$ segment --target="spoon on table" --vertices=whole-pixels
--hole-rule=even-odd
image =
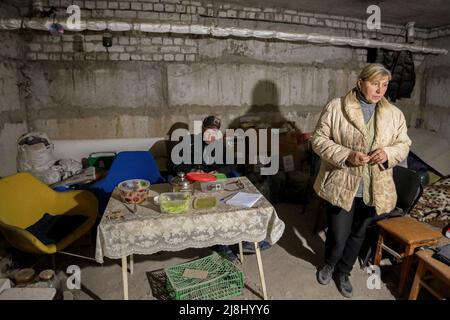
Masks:
[[[135,202],[132,210],[127,204],[123,203],[123,204],[127,209],[130,213],[136,213],[137,211],[137,205]]]

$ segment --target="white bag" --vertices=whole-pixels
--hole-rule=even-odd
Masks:
[[[35,132],[23,134],[18,140],[17,170],[18,172],[27,171],[39,171],[37,172],[48,170],[53,165],[55,161],[52,154],[54,147],[47,135],[45,133]]]
[[[66,179],[72,176],[81,172],[83,168],[81,163],[75,160],[71,159],[62,159],[57,162],[59,167],[61,167],[61,173],[62,171],[61,178],[62,180]]]
[[[57,167],[59,166],[53,166],[53,167],[47,170],[41,171],[30,171],[31,174],[46,184],[49,185],[53,184],[60,181],[61,179],[61,170]]]

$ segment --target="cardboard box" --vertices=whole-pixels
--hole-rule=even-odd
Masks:
[[[280,167],[283,171],[287,172],[292,171],[298,171],[302,169],[302,158],[304,158],[301,153],[304,152],[302,144],[298,144],[298,135],[301,134],[297,131],[291,131],[293,132],[281,133],[279,139],[279,157]]]
[[[281,125],[278,127],[267,128],[266,134],[267,148],[267,154],[270,156],[278,156],[280,169],[287,172],[292,171],[301,171],[308,147],[308,142],[310,135],[309,133],[303,133],[298,130],[292,130],[286,132],[286,128]],[[246,163],[246,171],[259,173],[261,165],[258,158],[258,164],[250,164],[249,151],[249,141],[245,141],[246,149],[245,153]],[[278,154],[274,154],[275,150],[272,150],[271,143],[271,130],[273,129],[280,130],[278,138],[279,137]],[[263,132],[258,131],[256,145],[252,147],[256,147],[258,156],[259,156],[259,144],[260,134]]]

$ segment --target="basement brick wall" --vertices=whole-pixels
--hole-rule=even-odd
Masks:
[[[324,104],[330,99],[344,94],[354,86],[359,71],[367,62],[367,49],[283,41],[272,39],[253,39],[139,32],[111,32],[113,44],[107,51],[102,45],[103,31],[65,32],[63,36],[53,37],[46,31],[22,30],[18,32],[1,31],[0,63],[0,146],[0,176],[13,173],[15,169],[16,143],[18,136],[28,130],[45,132],[53,139],[85,139],[165,137],[174,123],[184,123],[191,127],[194,120],[201,120],[207,113],[221,116],[224,129],[242,116],[258,114],[264,119],[279,122],[285,120],[293,121],[300,130],[309,132],[313,130]],[[404,26],[384,24],[378,32],[368,31],[364,20],[275,8],[249,7],[232,4],[216,4],[212,1],[163,0],[131,1],[87,1],[43,0],[45,10],[54,5],[58,10],[58,19],[67,19],[66,8],[73,4],[80,6],[82,19],[98,19],[107,21],[145,22],[211,25],[362,38],[382,40],[388,42],[405,42]],[[409,124],[414,126],[423,115],[424,104],[439,101],[422,93],[431,91],[426,81],[447,81],[440,62],[433,66],[432,73],[423,73],[429,61],[439,61],[444,58],[414,53],[417,77],[413,97],[395,102],[403,111]],[[0,18],[27,17],[31,15],[27,1],[8,1],[0,3]],[[432,45],[439,47],[438,39],[449,32],[450,28],[438,28],[427,30],[416,28],[416,45]],[[443,124],[430,116],[424,120],[428,127],[443,130]],[[450,110],[440,105],[433,108],[441,110]]]
[[[404,41],[405,30],[403,26],[383,24],[381,30],[375,32],[368,30],[364,20],[353,18],[270,8],[253,8],[236,5],[194,1],[154,0],[138,2],[124,1],[77,1],[51,0],[42,2],[46,10],[53,6],[58,8],[58,16],[62,18],[67,17],[65,10],[69,5],[74,4],[80,6],[82,19],[90,18],[122,21],[161,22],[168,22],[184,24],[208,24],[223,22],[230,26],[237,26],[273,29],[274,26],[281,31],[306,32],[314,32],[331,35],[363,38],[369,38],[392,42]],[[74,36],[72,32],[67,32],[61,39],[48,36],[36,37],[30,44],[30,49],[27,58],[31,60],[128,60],[190,62],[199,61],[198,55],[198,37],[183,38],[169,35],[137,33],[130,32],[120,35],[114,33],[113,45],[107,54],[101,43],[102,32],[90,33],[87,31],[80,33],[81,39]],[[417,39],[415,44],[419,46],[424,44],[428,34],[427,30],[416,29]],[[74,43],[74,39],[81,43]]]
[[[215,39],[180,37],[167,35],[139,33],[134,34],[113,32],[113,46],[107,49],[102,45],[102,34],[89,32],[76,34],[67,34],[57,37],[41,33],[35,33],[28,45],[26,57],[30,61],[40,60],[63,61],[98,60],[124,61],[128,60],[139,61],[193,62],[197,62],[213,57],[217,58],[218,54],[211,53],[212,49],[202,49],[206,42],[211,47],[214,42],[218,48],[224,47],[219,43],[224,43],[228,46],[233,46],[228,43],[234,43],[238,46],[245,42],[248,49],[236,53],[242,55],[251,54],[251,47],[283,47],[283,50],[292,51],[307,47],[313,47],[313,45],[295,44],[275,44],[276,41],[234,39],[230,41],[226,39],[221,40]],[[367,63],[367,49],[352,49],[337,47],[338,51],[352,50],[356,60],[361,67]],[[414,53],[414,59],[416,67],[425,59],[425,55]],[[286,56],[280,63],[299,60],[298,57]]]
[[[170,21],[195,23],[204,18],[215,18],[257,21],[265,21],[273,23],[309,25],[315,27],[331,27],[335,29],[352,30],[359,32],[368,31],[364,20],[356,18],[304,12],[295,10],[286,10],[277,8],[257,7],[249,7],[233,4],[217,4],[207,1],[173,0],[122,1],[99,1],[46,0],[41,1],[47,9],[51,6],[59,8],[66,8],[72,4],[77,5],[82,9],[82,18],[105,18],[128,19],[149,20]],[[382,24],[381,34],[396,36],[405,31],[402,25]],[[427,37],[429,30],[416,28],[417,38],[422,39]]]
[[[185,37],[176,37],[165,35],[156,35],[120,33],[112,33],[113,37],[113,46],[107,49],[102,45],[102,33],[86,33],[80,34],[66,34],[61,37],[55,37],[45,34],[38,34],[34,35],[32,40],[29,44],[29,50],[27,54],[27,59],[32,60],[72,61],[87,60],[101,60],[124,61],[128,60],[139,61],[156,61],[195,62],[198,54],[198,42],[192,39]]]
[[[420,120],[421,118],[421,127],[431,131],[437,132],[441,136],[450,141],[450,102],[449,98],[450,86],[450,59],[448,55],[442,55],[438,56],[433,56],[427,59],[424,64],[423,83],[423,90],[425,93],[422,98]],[[438,47],[444,48],[450,51],[450,36],[438,38],[429,41],[431,45]]]
[[[16,162],[17,138],[27,130],[26,115],[25,105],[23,99],[22,89],[27,85],[27,80],[20,71],[24,61],[24,47],[20,37],[16,34],[11,32],[0,32],[0,68],[0,178],[15,172],[16,168]]]
[[[12,18],[19,16],[21,13],[21,6],[23,6],[23,2],[21,5],[20,1],[6,0],[2,0],[4,1],[0,1],[0,19],[5,18],[5,19]]]
[[[113,46],[107,50],[102,46],[103,31],[66,32],[60,37],[53,37],[47,31],[24,30],[18,35],[26,44],[24,50],[24,63],[19,72],[30,81],[24,83],[19,91],[24,105],[29,129],[46,132],[53,139],[89,139],[159,137],[166,136],[174,122],[182,122],[192,126],[192,121],[201,119],[208,114],[216,114],[222,118],[225,128],[241,116],[257,112],[265,119],[294,121],[299,129],[306,132],[312,131],[324,104],[330,99],[344,94],[354,86],[359,71],[367,62],[367,49],[283,41],[272,39],[252,39],[138,32],[112,32]],[[375,33],[367,29],[364,20],[272,8],[262,8],[194,1],[149,0],[136,2],[126,1],[43,1],[45,8],[57,7],[59,20],[68,17],[64,10],[71,4],[80,5],[82,18],[135,22],[151,22],[214,25],[305,33],[376,39],[404,43],[404,26],[382,24],[382,29]],[[422,85],[416,85],[413,98],[400,100],[397,104],[404,112],[410,124],[414,124],[420,112]],[[416,46],[426,44],[430,35],[429,30],[417,29]],[[414,54],[419,84],[426,55]],[[27,8],[21,8],[21,15],[28,16]],[[263,108],[254,108],[259,102]]]
[[[165,0],[129,1],[87,1],[43,0],[44,9],[48,9],[52,6],[58,8],[58,15],[61,19],[68,16],[64,10],[73,3],[81,8],[81,18],[89,18],[124,21],[161,22],[169,22],[185,24],[226,22],[230,26],[237,26],[273,29],[273,25],[281,31],[306,32],[314,32],[331,35],[374,39],[393,42],[404,41],[405,30],[403,26],[383,24],[381,30],[374,32],[367,29],[365,21],[361,19],[270,8],[247,7],[231,4],[215,4],[210,2]],[[198,62],[210,58],[201,54],[198,46],[205,44],[201,36],[181,36],[165,34],[154,34],[135,32],[113,33],[113,46],[106,51],[102,44],[102,32],[67,32],[61,37],[53,37],[45,32],[34,32],[34,36],[29,43],[29,49],[26,56],[27,60],[73,61],[88,60],[137,61]],[[416,46],[424,45],[430,34],[429,30],[416,29]],[[367,49],[354,49],[354,55],[360,66],[367,62]],[[423,61],[424,55],[415,54],[416,67]],[[449,30],[440,28],[443,30],[434,30],[431,36],[436,36]],[[259,38],[256,42],[264,43],[269,41]]]

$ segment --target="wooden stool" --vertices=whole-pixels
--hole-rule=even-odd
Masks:
[[[387,251],[399,259],[403,259],[398,290],[400,295],[402,294],[411,265],[412,259],[416,248],[423,246],[435,245],[442,234],[433,230],[427,225],[409,217],[399,217],[378,221],[377,224],[380,229],[375,259],[375,265],[380,265],[383,249]],[[405,248],[403,252],[398,253],[384,244],[384,240],[389,237],[398,242]]]
[[[415,254],[419,259],[419,263],[417,269],[410,293],[409,300],[416,300],[422,285],[425,288],[436,297],[439,299],[444,299],[447,297],[444,294],[437,292],[426,283],[424,278],[428,270],[429,274],[430,273],[444,285],[448,289],[450,286],[450,267],[442,262],[432,257],[434,252],[430,250],[420,250]]]

